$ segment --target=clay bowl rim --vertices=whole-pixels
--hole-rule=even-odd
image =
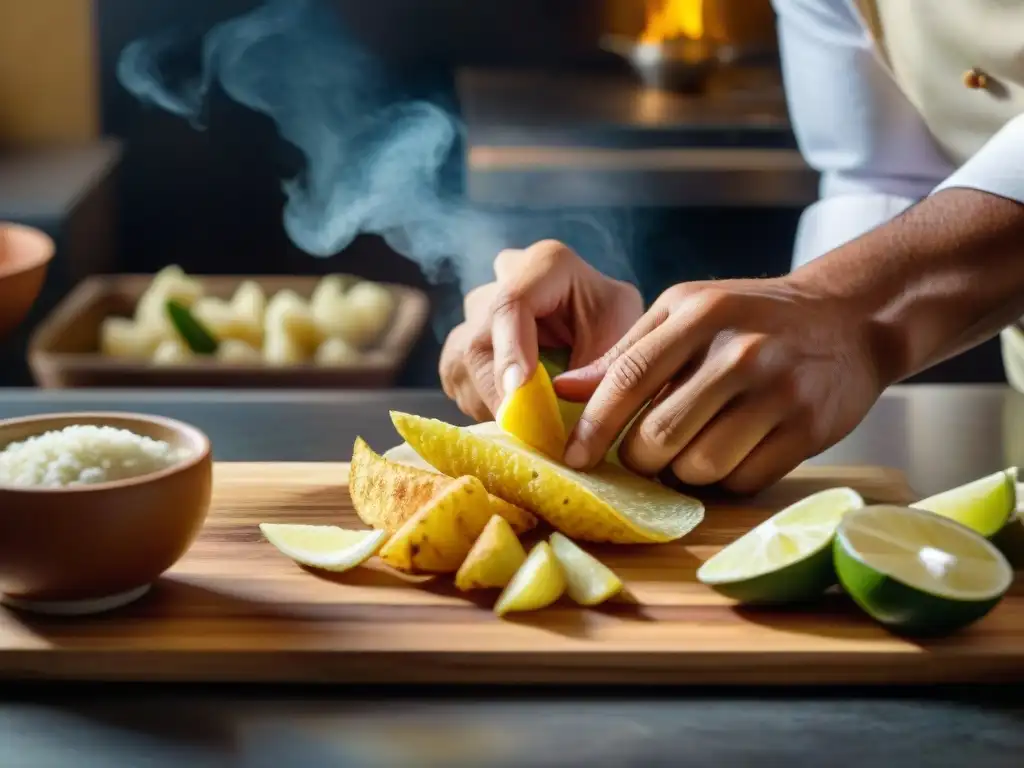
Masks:
[[[44,426],[45,422],[87,419],[91,422],[78,422],[89,426],[110,419],[132,421],[165,427],[187,440],[192,450],[189,457],[163,469],[134,477],[92,484],[62,487],[17,486],[0,483],[0,494],[72,495],[109,491],[148,485],[167,477],[186,472],[210,460],[213,446],[208,436],[199,428],[176,419],[132,412],[100,411],[81,411],[44,414],[0,420],[0,452],[11,443],[4,441],[4,434],[9,428],[39,423],[43,428],[21,440],[40,435],[50,430]],[[77,424],[73,421],[67,426]]]
[[[19,236],[24,236],[41,241],[45,248],[39,249],[37,256],[24,262],[12,262],[8,259],[0,258],[0,281],[18,276],[46,266],[52,261],[56,253],[56,244],[53,238],[41,229],[12,222],[0,221],[0,233],[12,232]]]

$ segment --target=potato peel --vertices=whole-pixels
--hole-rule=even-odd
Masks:
[[[461,591],[468,591],[476,589],[504,588],[526,560],[526,553],[521,543],[506,520],[498,515],[493,515],[473,545],[457,572],[455,578],[455,587]]]
[[[441,493],[431,499],[393,534],[378,553],[379,558],[390,567],[408,573],[453,573],[458,570],[493,514],[486,490],[477,478],[466,476],[452,481],[445,486]]]
[[[543,517],[556,529],[576,540],[625,544],[666,542],[679,539],[695,528],[704,518],[704,504],[650,479],[641,477],[609,463],[603,463],[588,472],[578,472],[558,463],[505,432],[493,422],[462,428],[440,421],[392,411],[392,420],[400,434],[418,454],[439,470],[453,476],[476,475],[491,493]]]
[[[350,467],[349,490],[356,513],[365,525],[395,533],[429,501],[442,492],[453,481],[452,477],[389,460],[379,455],[361,438],[356,438]],[[527,511],[494,496],[487,494],[493,512],[505,518],[517,534],[525,533],[537,525],[537,518]]]

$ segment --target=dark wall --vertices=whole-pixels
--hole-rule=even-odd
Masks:
[[[148,270],[174,259],[195,270],[241,269],[266,272],[317,272],[338,267],[293,251],[280,226],[282,195],[279,182],[294,160],[267,120],[215,95],[212,101],[209,130],[199,133],[179,118],[140,105],[115,79],[118,54],[130,41],[178,26],[204,28],[258,6],[257,0],[220,0],[182,3],[175,0],[97,0],[100,51],[103,130],[127,140],[122,176],[124,237],[122,268]],[[519,0],[511,4],[480,3],[473,0],[383,0],[337,0],[337,9],[354,35],[383,57],[414,92],[419,89],[457,109],[452,84],[452,66],[465,63],[492,64],[522,63],[543,66],[588,62],[609,63],[596,47],[599,18],[593,0]],[[375,244],[359,242],[344,257],[345,264],[416,280],[416,270],[391,259],[380,260]],[[459,168],[453,168],[449,178],[458,185]]]

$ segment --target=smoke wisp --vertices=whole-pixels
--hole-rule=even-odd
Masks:
[[[120,83],[140,101],[182,117],[198,130],[206,129],[205,112],[211,92],[216,86],[235,101],[272,119],[282,138],[302,152],[306,165],[296,176],[283,181],[286,198],[283,220],[288,236],[303,251],[322,258],[340,252],[359,234],[378,234],[397,252],[417,263],[432,283],[458,279],[463,292],[492,278],[492,259],[502,248],[528,245],[509,218],[475,208],[441,189],[441,173],[460,137],[461,125],[457,117],[428,100],[401,100],[381,63],[346,34],[335,9],[314,0],[270,0],[251,12],[216,25],[201,38],[200,55],[189,63],[185,54],[196,42],[183,32],[170,32],[134,42],[123,50],[117,72]],[[601,270],[627,280],[634,277],[619,241],[594,217],[550,217],[537,237],[563,237],[567,231],[585,232],[582,255]]]

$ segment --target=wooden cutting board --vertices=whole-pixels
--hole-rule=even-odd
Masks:
[[[0,609],[0,678],[171,681],[538,683],[830,684],[960,681],[1005,681],[1024,678],[1024,590],[1018,586],[990,616],[956,637],[920,644],[895,638],[864,617],[842,595],[827,598],[813,608],[786,611],[739,609],[694,580],[700,562],[784,505],[812,491],[835,485],[851,485],[872,501],[907,502],[915,498],[901,473],[874,467],[802,468],[757,500],[743,504],[710,502],[704,524],[673,545],[592,548],[624,578],[639,604],[583,610],[563,601],[541,612],[500,620],[489,611],[494,595],[466,597],[455,591],[446,577],[415,584],[376,566],[328,578],[301,569],[263,540],[256,524],[263,521],[358,525],[346,490],[347,464],[221,464],[216,467],[214,503],[204,532],[185,558],[138,603],[106,615],[82,619],[38,618]]]

